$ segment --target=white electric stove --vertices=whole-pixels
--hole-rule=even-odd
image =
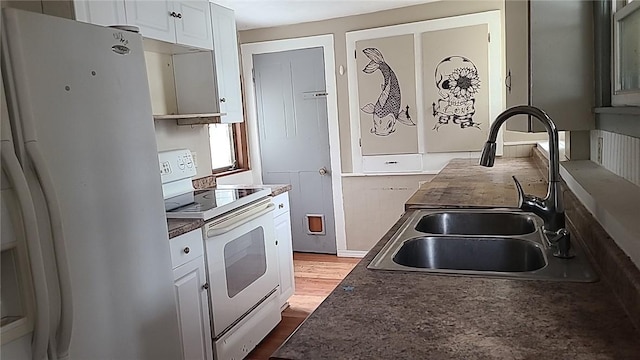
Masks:
[[[277,245],[272,211],[275,207],[271,201],[269,188],[216,189],[194,190],[191,178],[197,174],[190,150],[185,149],[159,153],[163,192],[167,218],[195,218],[204,220],[203,232],[207,278],[210,285],[207,289],[211,312],[211,330],[215,359],[243,359],[282,319],[277,296],[279,283],[277,260]]]

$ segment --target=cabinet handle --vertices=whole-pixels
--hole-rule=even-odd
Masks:
[[[168,14],[172,17],[177,17],[177,13],[173,11]]]
[[[177,16],[177,18],[181,19],[182,18],[182,14],[180,13],[178,13]]]
[[[189,247],[185,247],[183,250],[184,253],[187,254],[190,252],[190,248]]]
[[[276,239],[275,243],[276,247],[278,245],[278,241]]]
[[[208,283],[204,283],[206,284],[202,285],[202,289],[204,290],[208,290],[209,289],[209,285]]]
[[[390,165],[399,163],[396,161],[386,161],[385,164]]]
[[[505,79],[505,83],[508,93],[511,93],[512,83],[512,78],[510,69],[509,68],[507,77]]]
[[[220,98],[220,102],[224,103],[225,101],[226,103],[226,98],[222,97],[224,98]]]
[[[282,203],[280,203],[278,207],[280,209],[284,208],[284,204]]]

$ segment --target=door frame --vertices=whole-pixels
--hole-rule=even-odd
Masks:
[[[325,78],[327,97],[327,116],[329,136],[329,148],[332,185],[333,209],[335,226],[336,244],[337,255],[343,257],[363,257],[362,252],[348,251],[346,245],[346,233],[343,202],[339,127],[335,60],[334,51],[334,40],[332,34],[288,39],[242,44],[240,47],[241,51],[243,82],[246,103],[247,127],[249,142],[250,165],[254,182],[262,184],[262,167],[260,154],[258,125],[255,89],[253,79],[253,55],[319,47],[323,49],[325,68]]]

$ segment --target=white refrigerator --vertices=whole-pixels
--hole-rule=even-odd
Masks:
[[[141,36],[135,33],[12,9],[2,9],[2,78],[4,85],[2,124],[2,332],[1,359],[9,359],[178,359],[182,357],[157,150]]]

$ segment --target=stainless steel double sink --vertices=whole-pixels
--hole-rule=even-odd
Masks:
[[[511,208],[466,208],[462,209],[417,209],[401,226],[375,257],[368,266],[368,269],[412,271],[442,274],[510,278],[584,282],[592,282],[598,279],[583,251],[574,240],[572,251],[574,257],[570,259],[562,259],[553,256],[553,250],[542,229],[543,221],[534,214]]]

